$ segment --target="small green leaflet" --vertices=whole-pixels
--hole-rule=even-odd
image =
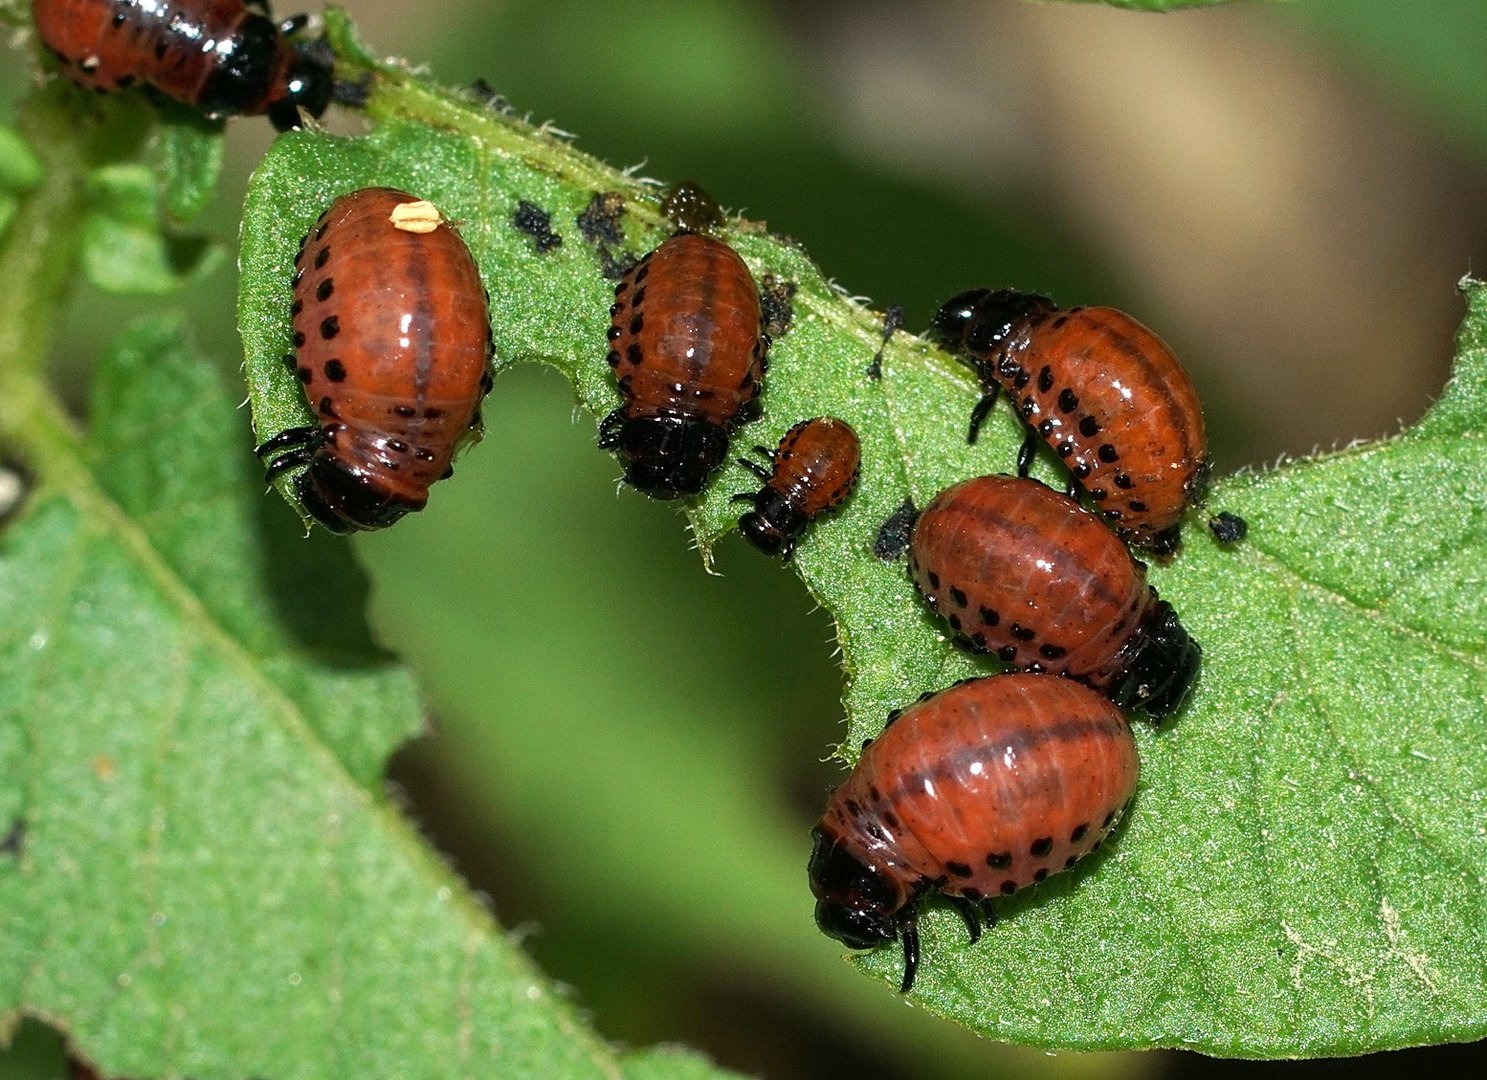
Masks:
[[[455,1075],[622,1077],[718,1076],[692,1059],[663,1052],[620,1059],[583,1026],[380,790],[386,755],[421,728],[422,715],[407,674],[371,645],[362,617],[366,587],[340,540],[304,536],[277,499],[266,497],[246,440],[245,424],[210,365],[180,342],[171,323],[157,320],[126,334],[102,361],[92,391],[92,434],[78,445],[59,412],[33,412],[26,421],[34,446],[48,446],[41,482],[22,515],[0,534],[0,836],[10,840],[0,852],[0,1015],[7,1025],[21,1010],[63,1023],[78,1051],[110,1075],[199,1078],[385,1076],[439,1080]]]

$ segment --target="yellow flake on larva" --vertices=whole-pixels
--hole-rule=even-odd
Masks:
[[[434,232],[445,220],[433,204],[423,199],[397,205],[391,212],[390,221],[395,228],[417,234],[428,234]]]

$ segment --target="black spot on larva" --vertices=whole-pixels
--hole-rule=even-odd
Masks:
[[[978,632],[971,636],[970,643],[975,650],[981,652],[985,652],[988,647],[988,642],[984,633]]]
[[[297,316],[303,311],[303,301],[299,299],[295,299],[291,305],[290,311],[292,316]]]
[[[111,19],[112,26],[116,28],[123,25],[128,20],[128,10],[121,7],[115,11]]]
[[[1087,438],[1093,437],[1099,434],[1101,428],[1097,420],[1091,416],[1083,416],[1079,422],[1079,430],[1081,435]]]
[[[330,359],[324,365],[323,370],[326,378],[332,382],[342,382],[346,377],[346,368],[340,359]]]
[[[1030,380],[1030,375],[1028,371],[1019,367],[1016,374],[1013,379],[1013,384],[1016,390],[1024,389]]]
[[[428,462],[433,461],[435,457],[434,453],[428,449],[423,447],[419,447],[414,449],[414,457],[418,460]]]
[[[982,605],[979,609],[979,616],[985,624],[990,627],[994,627],[998,625],[1000,621],[1000,617],[998,612]]]
[[[301,383],[306,385],[312,381],[314,376],[312,370],[308,367],[298,367],[296,373]]]
[[[1051,325],[1054,330],[1062,327],[1067,323],[1067,316],[1061,315],[1053,321]]]
[[[1092,468],[1088,463],[1081,462],[1076,464],[1073,470],[1075,477],[1082,480],[1086,478],[1090,475]]]
[[[1078,407],[1079,399],[1072,389],[1066,388],[1060,392],[1057,403],[1060,410],[1065,413],[1071,413]]]
[[[629,325],[629,330],[630,334],[635,335],[641,333],[643,329],[643,314],[637,312],[633,317]]]
[[[1103,837],[1101,840],[1097,840],[1090,848],[1090,854],[1100,850],[1103,844]]]
[[[845,803],[845,807],[849,815],[856,817],[861,815],[862,809],[859,803],[849,798]]]
[[[167,53],[169,45],[168,40],[163,37],[156,42],[154,49],[154,54],[157,60],[163,59]]]
[[[313,264],[316,269],[323,268],[329,260],[331,255],[331,248],[325,245],[317,254]]]
[[[301,331],[295,331],[292,338],[294,345],[297,349],[303,347],[306,341],[306,335]]]
[[[946,863],[946,868],[952,876],[963,878],[968,878],[972,876],[972,871],[970,867],[963,863],[955,862],[951,861]]]
[[[908,546],[918,513],[911,499],[907,499],[880,525],[872,546],[873,554],[882,561],[893,561],[900,557]]]
[[[1006,869],[1010,868],[1012,860],[1012,853],[1008,851],[1006,852],[998,852],[988,853],[985,858],[986,863],[989,868],[996,869]]]
[[[1148,507],[1143,501],[1137,500],[1131,500],[1128,504],[1129,509],[1133,512],[1138,513],[1143,513],[1147,511]]]
[[[644,303],[646,294],[645,289],[642,287],[637,289],[631,301],[632,305],[637,308],[641,307]]]
[[[1050,366],[1046,365],[1039,372],[1038,385],[1039,391],[1045,393],[1050,392],[1054,384],[1054,378],[1052,370]]]
[[[1049,873],[1048,868],[1039,868],[1034,875],[1034,882],[1041,882],[1045,880]]]
[[[1052,847],[1053,841],[1052,837],[1043,837],[1033,842],[1030,846],[1029,850],[1031,855],[1039,858],[1047,856],[1050,852]]]
[[[1009,895],[1013,893],[1017,890],[1017,885],[1015,881],[1009,879],[1002,882],[1000,886],[1001,893]]]
[[[962,624],[958,615],[950,614],[947,619],[947,620],[953,631],[960,632],[962,628]]]
[[[561,245],[562,237],[553,231],[551,214],[532,203],[521,199],[511,217],[512,226],[533,239],[535,250],[539,253],[545,253],[555,249]]]
[[[620,355],[616,350],[610,349],[606,355],[606,361],[610,367],[615,367],[620,363],[621,359]]]
[[[321,398],[316,409],[322,416],[333,419],[338,418],[335,410],[333,401],[328,395]]]
[[[941,584],[941,581],[936,571],[930,570],[927,575],[928,580],[931,588],[938,590]]]
[[[1107,814],[1102,821],[1101,829],[1102,831],[1109,830],[1113,823],[1116,817],[1117,811],[1113,810]]]
[[[391,411],[396,415],[403,418],[413,418],[416,414],[416,409],[412,406],[402,404],[393,406]]]
[[[1037,429],[1040,435],[1046,437],[1051,433],[1054,427],[1054,420],[1050,418],[1045,418],[1039,424]]]
[[[1112,463],[1119,459],[1118,453],[1115,447],[1111,444],[1106,443],[1099,446],[1097,451],[1097,455],[1100,461],[1106,463]]]
[[[1096,501],[1102,501],[1108,498],[1108,491],[1103,488],[1093,488],[1089,490],[1090,498]]]
[[[339,327],[338,316],[332,315],[322,320],[319,330],[321,337],[326,340],[332,340],[339,334]]]
[[[979,890],[969,887],[961,889],[961,895],[968,901],[975,903],[983,899],[983,895]]]
[[[1010,627],[1010,633],[1017,641],[1030,642],[1035,639],[1036,635],[1034,630],[1015,623]]]
[[[314,233],[314,237],[317,241],[323,239],[329,223],[327,222],[322,214]]]
[[[952,586],[950,592],[953,602],[958,606],[963,608],[967,606],[968,599],[965,593],[957,587]]]
[[[423,413],[424,418],[429,419],[438,419],[443,418],[446,414],[446,410],[436,407],[426,407]]]
[[[396,439],[389,439],[385,446],[394,453],[407,454],[409,447],[405,441]]]
[[[637,366],[641,365],[643,361],[643,351],[641,345],[637,342],[632,342],[628,347],[626,351],[626,356],[630,364]]]
[[[1040,655],[1045,659],[1052,660],[1056,660],[1065,656],[1068,651],[1064,647],[1052,644],[1044,644],[1039,649]]]
[[[1133,485],[1132,477],[1125,473],[1117,473],[1114,478],[1115,487],[1123,489],[1130,489]]]
[[[611,325],[606,332],[607,341],[613,342],[623,335],[624,332],[622,328],[618,326]]]
[[[1069,440],[1065,440],[1057,444],[1056,450],[1057,454],[1062,457],[1068,457],[1075,451],[1075,444]]]
[[[1078,860],[1079,856],[1077,855],[1071,855],[1065,860],[1064,869],[1072,868]]]
[[[334,292],[334,283],[332,278],[326,278],[317,286],[316,295],[317,300],[322,301],[328,300]]]
[[[1011,663],[1015,661],[1017,657],[1017,649],[1015,645],[1007,645],[1001,647],[997,653],[999,659],[1007,663]]]
[[[1088,829],[1088,823],[1081,823],[1073,829],[1070,835],[1070,843],[1077,843],[1081,841],[1087,833]]]
[[[292,276],[291,282],[292,286],[297,287],[300,283],[303,277],[304,272],[302,268],[297,268]]]

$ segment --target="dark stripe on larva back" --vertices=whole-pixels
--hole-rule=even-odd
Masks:
[[[1155,393],[1174,422],[1165,426],[1176,433],[1181,442],[1181,456],[1184,461],[1193,457],[1186,411],[1172,393],[1170,374],[1158,371],[1148,358],[1148,350],[1141,347],[1133,337],[1118,332],[1107,324],[1101,324],[1096,329],[1110,342],[1111,347],[1130,360],[1140,369],[1144,377],[1144,386]]]
[[[436,331],[429,275],[429,254],[417,240],[418,234],[407,234],[411,239],[398,244],[404,251],[405,272],[413,298],[411,329],[415,353],[414,374],[414,397],[421,407],[426,401],[433,372]],[[438,235],[437,231],[428,235],[432,239]],[[431,248],[437,249],[438,244],[430,244]]]
[[[982,532],[995,529],[1014,538],[1014,542],[1002,550],[1025,551],[1045,551],[1057,542],[1037,525],[1020,523],[981,500],[974,500],[969,507],[963,499],[950,509],[939,509],[937,513],[950,517],[959,513],[971,523],[956,522],[951,526],[936,526],[945,535],[956,529]],[[1105,575],[1085,574],[1084,579],[1088,582],[1095,597],[1105,605],[1113,609],[1123,609],[1127,602],[1127,596],[1112,591],[1108,586]],[[1060,562],[1081,567],[1086,561],[1083,551],[1073,551],[1066,545],[1059,544]],[[1021,497],[1016,505],[1020,507],[1033,504],[1033,500]],[[1104,529],[1102,525],[1092,519],[1086,527]]]

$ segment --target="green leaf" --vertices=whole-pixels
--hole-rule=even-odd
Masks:
[[[177,221],[187,221],[198,215],[209,202],[220,176],[224,149],[223,124],[205,119],[191,109],[173,103],[161,107],[162,121],[158,131],[157,146],[163,203],[166,211]]]
[[[220,245],[204,237],[176,235],[166,230],[160,216],[161,191],[156,178],[146,166],[129,163],[102,167],[90,175],[90,209],[84,229],[84,268],[90,282],[104,292],[126,295],[164,295],[207,273],[220,264],[224,253]]]
[[[42,164],[22,135],[13,128],[0,123],[0,192],[23,192],[32,189],[41,181],[43,174]]]
[[[407,675],[371,645],[361,619],[366,587],[341,541],[302,538],[292,516],[264,495],[237,413],[209,365],[159,320],[126,334],[104,360],[92,393],[93,430],[83,445],[35,386],[13,382],[0,419],[44,469],[26,511],[0,535],[0,836],[12,839],[0,852],[0,1015],[7,1027],[20,1010],[64,1022],[76,1048],[109,1075],[312,1078],[353,1075],[445,1078],[453,1074],[614,1078],[632,1069],[653,1077],[705,1075],[691,1059],[644,1055],[623,1064],[585,1028],[384,796],[377,779],[385,756],[422,723]]]
[[[1452,390],[1415,433],[1383,444],[1217,485],[1212,504],[1251,519],[1251,539],[1232,551],[1218,548],[1192,514],[1184,553],[1152,578],[1205,647],[1205,670],[1190,707],[1162,732],[1139,731],[1145,774],[1129,824],[1099,861],[1011,899],[995,935],[972,949],[952,912],[934,904],[926,915],[926,962],[915,994],[929,1008],[1002,1040],[1066,1047],[1182,1046],[1224,1055],[1269,1056],[1346,1053],[1487,1034],[1481,887],[1487,860],[1472,813],[1487,771],[1471,748],[1484,737],[1482,554],[1482,351],[1465,348]],[[498,365],[541,360],[565,372],[581,405],[596,418],[618,402],[603,359],[610,289],[603,252],[587,243],[573,224],[595,193],[617,192],[626,203],[624,251],[638,255],[665,235],[655,188],[588,158],[564,142],[348,48],[349,29],[332,16],[330,32],[349,62],[374,74],[371,135],[353,140],[305,132],[279,140],[256,175],[247,200],[240,313],[255,422],[260,438],[311,418],[282,357],[289,347],[290,268],[300,236],[336,195],[369,184],[394,184],[433,201],[462,226],[492,295]],[[880,317],[841,296],[796,246],[736,221],[727,234],[757,275],[795,284],[793,328],[775,341],[763,420],[741,431],[736,445],[771,444],[797,419],[823,413],[847,418],[864,438],[863,485],[841,513],[813,527],[792,565],[837,623],[848,680],[846,759],[895,706],[989,666],[955,650],[918,600],[902,568],[870,553],[879,526],[909,496],[920,506],[948,482],[1010,467],[1021,431],[1004,409],[974,449],[962,437],[976,391],[965,368],[919,341],[899,334],[882,351],[880,381],[866,372],[881,344]],[[730,463],[688,513],[704,557],[736,520],[729,497],[758,483]],[[564,244],[543,254],[510,221],[518,199],[550,211]],[[896,984],[902,960],[892,946],[864,956],[863,967]],[[1483,335],[1483,290],[1472,285],[1467,342]]]

